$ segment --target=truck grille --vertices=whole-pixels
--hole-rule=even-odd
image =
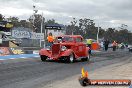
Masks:
[[[52,57],[55,57],[59,55],[60,51],[60,44],[53,44],[52,47]]]

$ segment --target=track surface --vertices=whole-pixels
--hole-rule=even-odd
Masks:
[[[49,62],[51,61],[43,62],[39,59],[41,58],[31,58],[23,59],[9,60],[1,61],[0,64],[0,88],[40,88],[55,81],[62,80],[68,77],[70,77],[77,74],[80,74],[80,71],[82,67],[83,67],[89,71],[92,71],[99,68],[116,63],[122,62],[123,61],[128,60],[128,64],[130,60],[126,57],[131,57],[132,55],[132,53],[125,51],[117,50],[119,51],[111,52],[113,51],[103,52],[99,52],[95,54],[92,55],[91,60],[90,62],[83,62],[77,61],[76,63],[70,64],[59,62]]]

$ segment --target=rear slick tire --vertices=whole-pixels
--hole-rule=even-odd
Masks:
[[[88,55],[87,57],[80,59],[84,62],[85,61],[90,61],[90,55]]]

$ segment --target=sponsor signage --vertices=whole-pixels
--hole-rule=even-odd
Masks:
[[[63,27],[55,25],[49,25],[45,26],[45,29],[54,29],[59,30],[63,29]]]
[[[38,33],[26,31],[18,30],[12,30],[12,36],[15,38],[22,38],[35,39],[43,39],[44,38],[44,34],[42,33]]]
[[[9,55],[10,53],[8,48],[6,47],[0,47],[0,56]]]
[[[12,36],[16,38],[30,38],[30,34],[31,36],[30,32],[26,31],[16,30],[12,30]]]
[[[24,51],[20,48],[10,48],[13,54],[24,54]]]
[[[36,33],[32,32],[31,35],[31,39],[44,39],[44,34],[42,33]]]

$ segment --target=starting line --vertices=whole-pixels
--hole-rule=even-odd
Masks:
[[[0,60],[4,60],[15,59],[20,59],[23,58],[21,59],[28,58],[35,58],[40,57],[39,54],[20,54],[18,55],[12,55],[0,56]],[[99,52],[101,51],[92,50],[92,52]]]
[[[0,56],[0,60],[5,60],[12,59],[25,58],[31,58],[40,57],[39,54],[21,54],[17,55],[12,55]]]

